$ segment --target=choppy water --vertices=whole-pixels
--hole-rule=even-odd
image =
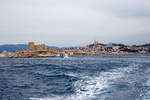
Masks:
[[[6,58],[4,59],[0,59],[0,100],[150,100],[150,55],[107,55],[103,56],[95,56],[75,57],[71,57],[66,59],[58,58],[42,58],[10,59]]]

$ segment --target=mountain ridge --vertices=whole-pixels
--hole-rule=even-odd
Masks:
[[[29,47],[28,46],[27,44],[3,44],[5,45],[0,45],[0,53],[2,53],[4,51],[11,52],[15,52],[17,50],[25,50]],[[46,47],[51,48],[56,50],[61,49],[72,48],[74,47],[62,47],[52,46],[48,46]]]

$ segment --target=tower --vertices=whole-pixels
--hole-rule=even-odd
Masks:
[[[28,45],[28,50],[33,51],[35,50],[35,47],[34,42],[29,42]]]
[[[97,47],[98,43],[98,41],[94,40],[94,47]]]

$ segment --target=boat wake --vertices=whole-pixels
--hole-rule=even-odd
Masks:
[[[107,100],[123,100],[121,99],[114,98],[114,93],[117,92],[118,88],[120,88],[122,89],[121,93],[124,89],[128,87],[124,85],[119,84],[121,85],[116,84],[116,81],[123,79],[128,73],[132,72],[134,66],[130,66],[128,67],[124,67],[115,69],[105,72],[101,72],[99,75],[95,76],[86,76],[82,75],[76,76],[77,74],[70,74],[77,77],[81,77],[80,78],[79,80],[72,83],[73,88],[75,89],[75,93],[69,96],[68,95],[62,96],[58,96],[42,98],[30,98],[30,100]]]

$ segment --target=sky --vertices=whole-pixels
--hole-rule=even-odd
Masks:
[[[135,44],[139,44],[150,43],[150,0],[0,0],[0,44],[23,44],[32,41],[38,44],[44,44],[52,46],[82,46],[87,45],[91,43],[95,40],[99,41],[101,43],[107,43],[111,42],[116,43],[122,43],[130,45]]]

